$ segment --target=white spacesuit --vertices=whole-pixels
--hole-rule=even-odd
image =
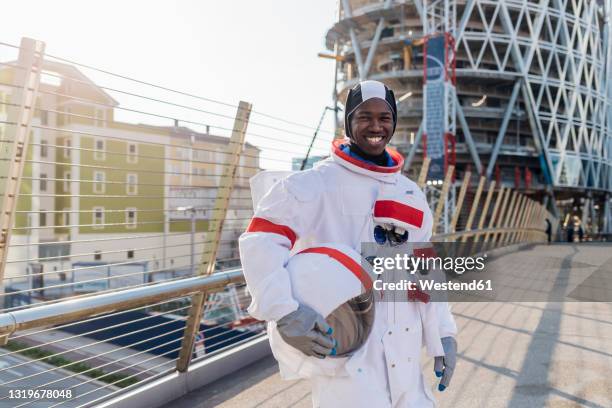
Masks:
[[[379,166],[355,158],[343,150],[343,141],[337,140],[332,143],[331,157],[318,163],[313,169],[293,174],[275,184],[259,203],[250,227],[239,239],[243,269],[252,298],[249,312],[256,318],[274,322],[298,308],[298,303],[292,295],[292,289],[286,268],[290,255],[302,249],[327,243],[345,245],[359,252],[362,242],[373,242],[374,225],[372,218],[375,202],[381,197],[410,195],[422,203],[423,219],[421,228],[410,231],[409,242],[428,242],[431,236],[432,215],[423,193],[416,184],[401,174],[403,159],[398,152],[387,149],[394,166]],[[374,325],[365,345],[347,361],[343,371],[333,376],[318,376],[311,378],[313,389],[313,405],[324,407],[426,407],[434,405],[434,400],[423,378],[420,358],[424,335],[424,327],[435,322],[435,329],[441,338],[456,335],[456,325],[446,303],[432,303],[437,319],[424,321],[417,302],[377,303]],[[287,379],[296,378],[296,374],[281,365],[281,375]],[[429,350],[439,350],[439,344],[426,344]]]

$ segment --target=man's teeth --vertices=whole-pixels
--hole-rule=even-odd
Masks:
[[[380,142],[383,138],[384,137],[378,136],[372,136],[367,138],[370,141],[376,143]]]

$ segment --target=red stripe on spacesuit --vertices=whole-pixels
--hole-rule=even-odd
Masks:
[[[420,228],[423,222],[424,212],[414,207],[399,203],[399,202],[388,200],[380,200],[375,202],[374,211],[374,216],[377,217],[392,218]]]
[[[370,277],[363,269],[360,264],[350,257],[338,250],[327,247],[314,247],[312,248],[308,248],[298,253],[314,253],[323,254],[328,256],[342,264],[346,268],[352,272],[361,282],[367,291],[373,287],[373,283]]]
[[[274,233],[285,237],[290,240],[292,248],[297,239],[297,235],[295,233],[291,228],[286,226],[273,223],[263,218],[253,217],[246,231],[247,232],[257,232]]]
[[[343,139],[337,139],[332,142],[332,152],[341,159],[361,168],[380,173],[395,173],[399,171],[403,168],[404,160],[403,156],[400,153],[393,149],[387,148],[386,150],[396,164],[395,166],[387,167],[370,164],[350,156],[343,152],[340,147],[343,143]]]
[[[409,301],[413,301],[415,302],[419,301],[423,303],[429,303],[430,299],[430,295],[424,292],[421,289],[417,288],[413,290],[407,290],[407,298]]]

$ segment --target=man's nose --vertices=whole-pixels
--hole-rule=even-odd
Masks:
[[[377,120],[378,119],[373,119],[371,123],[371,129],[374,131],[378,131],[382,130],[382,125],[381,121]]]

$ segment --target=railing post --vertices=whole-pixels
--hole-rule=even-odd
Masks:
[[[523,210],[519,217],[519,221],[518,230],[514,236],[514,242],[521,242],[522,240],[523,233],[530,215],[532,200],[526,196],[525,203]]]
[[[0,219],[0,295],[4,292],[4,276],[11,235],[14,219],[14,215],[26,159],[27,158],[32,119],[37,97],[45,46],[44,42],[22,37],[17,65],[25,69],[14,69],[13,83],[21,96],[18,108],[10,106],[8,110],[8,122],[14,123],[15,131],[12,143],[1,143],[0,154],[0,174],[5,175],[5,179],[0,179],[0,193],[2,197]],[[0,338],[0,344],[4,340]],[[17,100],[12,98],[13,103]],[[0,303],[0,308],[4,306]]]
[[[517,191],[513,191],[509,206],[507,212],[506,217],[502,229],[502,231],[499,236],[499,242],[503,244],[506,237],[508,233],[506,229],[510,228],[512,218],[515,212],[515,207],[516,209],[518,198],[519,200],[519,195]]]
[[[519,230],[517,232],[515,236],[515,242],[522,242],[522,237],[526,227],[527,222],[531,212],[531,207],[533,203],[533,200],[526,196],[526,199],[524,207],[524,213],[519,226]]]
[[[419,175],[417,182],[418,187],[422,189],[423,189],[426,183],[426,182],[429,166],[432,158],[426,157],[423,162]]]
[[[528,202],[526,210],[526,214],[517,238],[517,242],[528,241],[530,240],[526,239],[527,230],[531,225],[531,215],[532,217],[535,201],[529,198],[528,197]]]
[[[494,227],[495,223],[502,200],[505,194],[506,189],[501,185],[498,194],[496,198],[494,206],[489,223],[488,228],[489,230]],[[487,232],[483,240],[483,243],[486,244],[492,232]]]
[[[532,217],[531,226],[534,230],[530,231],[530,240],[536,242],[540,241],[541,237],[541,233],[535,230],[539,230],[538,225],[542,225],[546,222],[542,218],[541,204],[538,202],[536,202],[536,207],[534,213]],[[551,224],[551,232],[552,230],[552,222]]]
[[[535,222],[537,226],[538,221],[547,219],[549,216],[549,214],[545,207],[542,204],[538,203],[539,211],[535,221]],[[551,238],[555,236],[555,230],[554,217],[552,220],[548,219],[551,223]],[[541,240],[543,241],[548,239],[544,231],[543,233],[537,234],[542,236]]]
[[[479,202],[486,179],[487,177],[481,176],[475,195],[472,205],[464,231],[470,231],[472,226],[473,221],[475,217]],[[462,238],[462,242],[467,242],[468,236],[466,233]]]
[[[496,238],[498,233],[497,230],[503,227],[504,219],[505,213],[506,215],[506,210],[512,190],[509,188],[504,188],[504,195],[500,210],[495,223],[493,226],[494,230],[490,236],[490,237],[486,237],[485,242],[488,242],[489,238],[491,238],[494,247],[496,243]]]
[[[454,170],[454,166],[449,164],[445,178],[437,204],[434,216],[432,230],[432,234],[435,234],[439,219],[440,219],[447,197],[450,185],[452,182],[452,177]]]
[[[530,198],[528,200],[529,206],[528,204],[527,212],[525,220],[523,224],[522,231],[519,237],[518,238],[519,242],[522,241],[526,240],[527,227],[528,228],[530,228],[531,224],[531,218],[533,214],[533,211],[535,207],[535,201]]]
[[[530,219],[527,227],[528,231],[526,233],[525,239],[530,242],[537,241],[539,237],[537,233],[531,229],[536,228],[539,217],[540,211],[540,206],[539,202],[535,201],[532,210]]]
[[[231,193],[233,189],[236,172],[239,164],[240,155],[243,148],[246,136],[246,131],[252,107],[248,102],[240,101],[238,108],[231,137],[225,151],[226,165],[220,179],[220,184],[209,224],[208,232],[204,241],[210,243],[210,250],[203,252],[202,259],[198,267],[198,276],[209,275],[214,272],[216,256],[219,246],[224,221],[230,201]],[[186,372],[192,357],[195,335],[199,327],[207,293],[201,292],[192,296],[192,300],[187,320],[176,367],[179,372]]]
[[[488,211],[489,206],[496,186],[496,181],[492,181],[489,187],[485,201],[480,218],[478,226],[478,230],[482,230],[484,227],[484,225]],[[479,231],[474,237],[473,241],[478,243],[480,235]]]
[[[514,242],[515,229],[519,226],[519,222],[520,214],[522,214],[526,200],[526,196],[522,195],[523,194],[518,193],[519,197],[515,211],[511,218],[511,224],[510,226],[512,230],[508,232],[507,240],[509,245]]]
[[[470,182],[471,172],[467,171],[464,176],[455,208],[454,213],[452,217],[450,225],[449,232],[452,233],[456,232],[456,225],[461,212],[465,196]]]

